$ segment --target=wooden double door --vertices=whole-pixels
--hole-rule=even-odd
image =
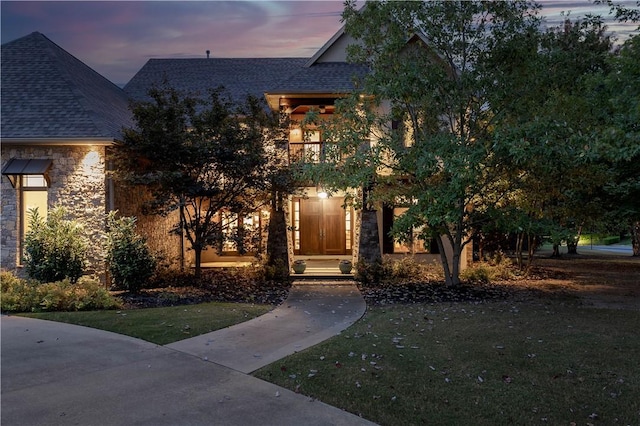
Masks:
[[[319,198],[297,199],[300,204],[299,212],[300,216],[299,229],[300,246],[299,255],[341,255],[348,254],[351,250],[347,246],[346,210],[342,207],[344,198]]]

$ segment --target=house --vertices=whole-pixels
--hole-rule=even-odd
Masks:
[[[190,263],[189,255],[179,237],[168,235],[177,218],[144,217],[140,208],[141,194],[117,190],[105,175],[109,162],[109,146],[117,142],[121,126],[131,126],[126,99],[143,100],[152,86],[164,82],[181,91],[205,94],[207,90],[221,86],[235,99],[251,94],[265,99],[272,110],[287,113],[292,123],[289,133],[288,153],[291,160],[303,157],[318,160],[324,141],[320,129],[304,135],[299,123],[310,108],[319,111],[321,119],[333,116],[335,101],[353,91],[356,79],[368,72],[363,66],[346,63],[346,47],[352,40],[341,29],[312,58],[234,58],[154,59],[148,61],[122,91],[40,34],[36,33],[2,46],[2,174],[2,208],[3,214],[2,267],[11,268],[19,264],[21,239],[25,228],[24,216],[31,199],[30,176],[39,176],[41,202],[50,206],[56,203],[66,205],[98,235],[101,230],[104,212],[114,209],[139,218],[139,227],[147,237],[153,248],[162,250],[168,258]],[[361,250],[385,253],[430,252],[423,244],[407,247],[394,242],[388,234],[395,215],[401,214],[401,209],[383,205],[369,215],[345,205],[344,193],[326,194],[319,185],[302,188],[303,195],[291,197],[285,205],[289,257],[357,259]],[[203,263],[235,263],[248,260],[229,246],[222,247],[222,254],[212,249],[203,253]],[[269,218],[267,212],[256,212],[252,216],[236,219],[246,225],[263,228]],[[100,262],[96,248],[95,265]]]
[[[132,126],[126,93],[40,33],[34,33],[2,45],[1,58],[1,127],[2,161],[1,208],[2,215],[1,258],[2,269],[15,269],[21,265],[22,241],[28,228],[27,211],[37,206],[42,216],[54,205],[64,206],[70,214],[84,224],[92,243],[89,249],[90,271],[100,275],[104,273],[104,257],[101,246],[104,234],[105,213],[113,208],[113,187],[105,173],[109,166],[109,148],[119,139],[122,126]]]
[[[149,87],[166,82],[170,86],[184,92],[205,94],[208,89],[223,86],[232,97],[238,99],[247,94],[265,98],[270,109],[286,113],[291,123],[287,150],[291,161],[301,158],[319,161],[324,142],[321,129],[305,134],[299,124],[310,109],[319,111],[321,120],[334,115],[335,102],[353,91],[358,80],[367,73],[366,67],[346,62],[347,46],[353,41],[341,28],[312,58],[208,58],[192,59],[150,59],[125,87],[125,91],[135,100],[144,100]],[[320,184],[300,189],[304,195],[291,197],[286,206],[290,258],[320,257],[357,259],[361,250],[370,249],[383,253],[437,253],[437,246],[425,247],[424,242],[418,241],[410,247],[397,243],[389,234],[395,216],[402,214],[402,207],[379,206],[374,216],[365,220],[374,222],[365,227],[363,212],[345,206],[345,194],[340,192],[327,196]],[[203,253],[203,262],[219,262],[227,260],[243,260],[237,256],[232,247],[227,247],[220,256],[216,250],[209,250]],[[266,215],[257,213],[253,217],[237,219],[256,226]],[[374,230],[366,235],[360,233],[362,229]]]

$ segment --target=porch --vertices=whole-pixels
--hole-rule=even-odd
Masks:
[[[293,260],[304,260],[306,264],[306,268],[303,274],[297,274],[291,271],[291,276],[297,279],[314,279],[318,278],[325,279],[329,278],[336,279],[354,279],[353,271],[349,274],[342,274],[339,269],[339,263],[343,260],[352,260],[352,255],[296,255]],[[256,259],[249,256],[234,256],[226,258],[224,261],[204,262],[201,265],[203,269],[218,268],[226,268],[249,267]]]

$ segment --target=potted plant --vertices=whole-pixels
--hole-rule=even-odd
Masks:
[[[295,260],[293,264],[293,269],[296,274],[303,274],[306,268],[306,264],[305,260],[302,260],[298,259],[300,260]]]
[[[348,274],[351,272],[352,268],[352,261],[350,260],[341,260],[339,264],[339,268],[342,274]]]

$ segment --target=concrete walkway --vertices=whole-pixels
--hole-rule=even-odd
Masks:
[[[304,282],[294,283],[286,301],[273,311],[252,320],[218,331],[176,342],[167,346],[178,351],[191,354],[199,358],[222,365],[244,373],[250,373],[277,360],[323,341],[337,334],[361,318],[365,311],[366,305],[357,288],[352,282],[343,282],[311,284]]]
[[[125,336],[93,329],[60,323],[8,316],[1,317],[2,425],[245,425],[368,425],[373,424],[349,413],[244,374],[290,353],[303,349],[334,335],[364,314],[364,302],[353,284],[323,285],[294,285],[288,301],[269,314],[241,325],[163,347]]]

